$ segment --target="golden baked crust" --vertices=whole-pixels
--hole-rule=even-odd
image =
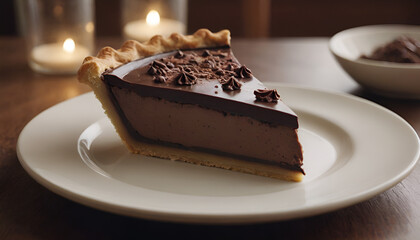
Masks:
[[[107,70],[115,68],[131,61],[154,55],[179,49],[191,49],[207,47],[225,46],[230,45],[230,33],[227,29],[216,33],[213,33],[206,29],[200,29],[192,35],[186,36],[174,33],[168,39],[161,36],[155,36],[146,42],[142,43],[132,40],[126,41],[120,49],[116,50],[110,47],[106,47],[100,50],[96,57],[89,56],[85,58],[83,63],[78,72],[78,78],[79,82],[87,84],[92,88],[95,94],[115,128],[117,132],[129,150],[133,153],[192,163],[202,165],[221,168],[263,176],[293,181],[301,181],[303,177],[302,173],[298,171],[293,171],[278,167],[236,159],[230,157],[166,146],[138,141],[133,138],[125,126],[114,105],[109,94],[107,87],[101,78],[103,73]]]
[[[89,56],[84,59],[83,63],[78,72],[78,78],[80,82],[90,84],[96,84],[100,79],[103,72],[108,69],[113,69],[128,62],[150,56],[179,49],[190,49],[206,47],[223,46],[230,45],[230,34],[229,30],[223,30],[216,33],[213,33],[206,29],[200,29],[192,35],[187,35],[187,36],[175,33],[167,38],[157,35],[153,37],[149,41],[142,43],[140,43],[134,40],[129,40],[124,43],[120,49],[116,50],[110,47],[106,47],[101,49],[96,57]]]

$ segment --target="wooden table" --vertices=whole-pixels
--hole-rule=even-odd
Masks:
[[[27,65],[23,39],[13,38],[0,38],[0,175],[0,239],[115,239],[123,237],[172,237],[214,239],[225,238],[258,239],[265,238],[301,239],[420,239],[420,167],[416,167],[410,176],[391,189],[369,200],[350,207],[322,215],[289,221],[252,225],[220,226],[206,226],[158,222],[121,216],[89,208],[56,195],[34,181],[19,164],[16,153],[16,144],[20,131],[33,118],[42,111],[60,102],[89,91],[87,87],[78,83],[75,76],[47,76],[32,72]],[[405,119],[420,133],[420,101],[398,100],[379,97],[371,94],[362,89],[343,72],[328,51],[328,38],[299,38],[297,39],[251,40],[233,39],[233,46],[236,56],[246,65],[263,81],[287,82],[302,85],[351,93],[373,101],[390,109]],[[122,42],[118,39],[100,39],[97,47],[104,47],[105,43],[117,48]]]

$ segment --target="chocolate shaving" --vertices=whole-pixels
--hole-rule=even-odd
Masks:
[[[192,85],[197,83],[201,79],[211,81],[217,81],[224,84],[223,88],[226,90],[231,91],[240,89],[242,84],[237,80],[240,78],[246,78],[251,76],[251,72],[245,66],[241,67],[237,62],[225,62],[231,58],[231,56],[223,50],[215,50],[203,49],[202,51],[196,52],[192,51],[184,52],[180,50],[175,51],[173,55],[166,58],[158,59],[154,60],[149,66],[147,73],[153,76],[153,81],[159,83],[170,82],[177,85]]]
[[[250,68],[249,70],[246,66],[242,65],[241,67],[235,70],[237,77],[242,78],[248,78],[252,77],[252,72],[251,74]]]
[[[236,76],[236,73],[233,71],[225,71],[225,74],[229,76]]]
[[[147,72],[150,75],[155,75],[157,74],[162,75],[166,75],[166,71],[170,70],[169,69],[164,63],[156,60],[151,63],[150,67]]]
[[[228,54],[226,53],[221,53],[217,56],[219,56],[223,58],[228,56]]]
[[[208,68],[212,69],[215,68],[215,62],[207,59],[201,64],[201,67]]]
[[[258,101],[267,102],[276,102],[280,99],[280,95],[277,93],[276,89],[258,89],[254,91],[254,95],[256,96],[256,100]]]
[[[196,77],[190,73],[183,71],[181,71],[174,79],[175,82],[179,85],[192,85],[196,84]]]
[[[166,66],[169,68],[174,68],[175,67],[173,63],[172,62],[168,62],[167,64],[166,62]]]
[[[194,75],[198,78],[203,78],[207,79],[208,78],[208,74],[206,73],[197,73]]]
[[[235,77],[231,77],[225,81],[221,83],[222,85],[223,90],[227,91],[231,91],[238,90],[241,88],[242,85]]]
[[[225,71],[219,68],[219,69],[216,70],[215,73],[220,76],[224,75],[225,73]]]
[[[179,49],[174,56],[176,57],[174,58],[182,58],[186,55],[181,51]]]
[[[152,66],[154,67],[163,68],[167,68],[165,64],[163,62],[156,60],[152,62]]]
[[[192,58],[188,60],[188,62],[194,65],[198,65],[198,63],[197,59],[193,58]]]
[[[215,52],[213,52],[213,55],[218,56],[224,58],[228,56],[228,53],[222,52],[219,50]]]
[[[167,75],[167,71],[166,70],[162,68],[158,68],[156,72],[156,74],[166,76]],[[167,69],[168,71],[170,70],[168,69]]]
[[[202,57],[206,57],[211,56],[213,55],[209,52],[211,51],[205,50],[202,55]]]
[[[226,70],[233,71],[237,68],[234,64],[228,64],[226,68]]]
[[[154,67],[152,66],[154,65],[151,65],[147,72],[149,75],[155,75],[157,73],[157,69]]]
[[[158,76],[154,76],[153,79],[155,82],[160,83],[165,83],[167,80],[167,78],[163,76],[159,75]]]
[[[193,71],[192,70],[190,67],[183,67],[181,71],[183,70],[184,71],[189,73]]]
[[[193,66],[190,68],[192,73],[200,73],[200,69],[194,66]]]

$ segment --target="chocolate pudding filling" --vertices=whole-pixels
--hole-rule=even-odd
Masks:
[[[137,60],[121,66],[102,75],[117,110],[132,136],[141,141],[160,144],[233,156],[248,160],[280,166],[303,173],[301,147],[297,139],[298,122],[296,114],[281,101],[277,93],[266,91],[264,85],[254,77],[249,69],[238,62],[229,47],[211,48],[169,52]],[[258,96],[253,93],[258,92]]]

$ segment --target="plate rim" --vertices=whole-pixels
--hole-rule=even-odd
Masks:
[[[266,222],[286,220],[310,216],[328,212],[349,206],[366,200],[389,189],[397,184],[410,174],[419,160],[420,152],[420,148],[418,146],[416,156],[404,170],[396,177],[391,181],[384,183],[364,192],[359,193],[340,201],[335,201],[327,206],[320,204],[304,207],[297,210],[295,208],[292,214],[288,216],[283,212],[260,213],[258,214],[253,213],[218,214],[183,213],[177,212],[159,211],[142,208],[132,208],[96,199],[73,192],[60,186],[59,184],[51,182],[44,178],[27,164],[21,152],[21,143],[26,131],[31,125],[32,121],[51,109],[56,108],[60,108],[61,104],[79,98],[86,97],[94,93],[89,92],[57,104],[41,112],[24,127],[19,136],[16,149],[19,161],[25,170],[34,180],[48,189],[57,194],[78,203],[109,212],[128,216],[154,220],[187,223],[212,224],[236,224]],[[420,146],[420,141],[416,132],[410,124],[397,114],[386,108],[370,101],[347,93],[337,92],[323,89],[304,86],[299,86],[292,84],[275,83],[265,82],[265,84],[282,88],[292,88],[305,91],[315,91],[322,94],[332,94],[338,97],[344,97],[371,105],[397,117],[414,133],[417,139],[417,144]]]

